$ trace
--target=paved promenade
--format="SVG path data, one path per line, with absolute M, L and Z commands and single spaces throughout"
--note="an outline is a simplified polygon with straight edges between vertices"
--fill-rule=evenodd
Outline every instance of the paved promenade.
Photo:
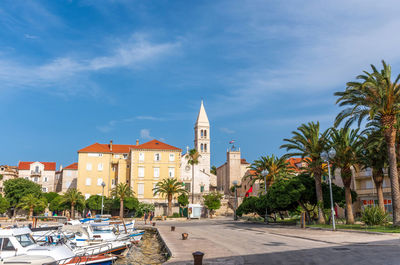
M 205 253 L 203 264 L 310 264 L 400 264 L 400 245 L 399 235 L 389 234 L 383 235 L 315 230 L 304 230 L 293 228 L 283 228 L 240 222 L 236 222 L 226 219 L 209 220 L 173 221 L 157 222 L 157 227 L 162 236 L 172 253 L 172 258 L 165 264 L 193 264 L 192 252 L 201 251 Z M 186 231 L 189 235 L 188 240 L 182 240 L 180 235 Z M 171 224 L 176 226 L 176 232 L 169 231 Z

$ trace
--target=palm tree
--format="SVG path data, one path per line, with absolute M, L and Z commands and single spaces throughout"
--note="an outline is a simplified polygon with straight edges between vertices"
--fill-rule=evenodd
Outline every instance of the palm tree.
M 264 187 L 267 185 L 268 188 L 272 183 L 280 178 L 289 176 L 292 171 L 285 157 L 278 157 L 273 155 L 271 156 L 261 156 L 260 159 L 254 161 L 249 167 L 254 173 L 245 177 L 246 178 L 251 178 L 253 184 L 255 181 L 264 182 Z M 262 173 L 262 172 L 266 170 L 268 172 L 265 178 Z
M 400 195 L 398 173 L 397 168 L 396 145 L 396 128 L 397 118 L 400 113 L 400 87 L 398 83 L 400 76 L 399 74 L 393 83 L 391 79 L 391 67 L 382 60 L 383 69 L 379 72 L 374 65 L 371 65 L 372 71 L 371 73 L 364 71 L 364 74 L 356 77 L 361 82 L 348 82 L 345 92 L 336 92 L 335 95 L 339 97 L 336 103 L 339 103 L 340 106 L 351 106 L 340 112 L 336 118 L 335 125 L 339 124 L 342 120 L 347 119 L 346 125 L 352 124 L 354 121 L 358 121 L 358 126 L 366 118 L 372 120 L 376 115 L 380 116 L 381 125 L 387 147 L 389 166 L 389 174 L 391 182 L 391 186 L 393 209 L 393 223 L 396 227 L 400 225 Z
M 120 201 L 120 218 L 123 218 L 124 214 L 124 199 L 132 196 L 134 193 L 129 185 L 125 183 L 119 183 L 116 187 L 112 189 L 111 194 L 113 196 L 119 199 Z
M 325 218 L 323 210 L 323 199 L 321 177 L 324 171 L 323 164 L 320 154 L 327 149 L 327 146 L 329 130 L 327 130 L 322 133 L 320 131 L 320 123 L 309 122 L 308 124 L 302 124 L 297 130 L 292 132 L 293 136 L 289 139 L 283 139 L 288 143 L 281 146 L 281 148 L 286 148 L 287 151 L 291 150 L 295 150 L 295 152 L 289 153 L 285 156 L 300 156 L 304 158 L 308 157 L 310 159 L 304 159 L 307 163 L 307 167 L 313 177 L 314 177 L 318 204 L 318 221 L 321 225 L 325 223 Z
M 192 166 L 192 205 L 194 202 L 194 166 L 198 164 L 199 163 L 199 159 L 201 155 L 200 154 L 196 149 L 191 149 L 185 156 L 186 159 L 188 159 L 188 164 Z
M 85 199 L 81 192 L 76 189 L 68 189 L 66 193 L 63 196 L 62 203 L 67 203 L 71 205 L 71 218 L 74 219 L 75 219 L 75 206 L 78 205 L 84 205 L 85 201 Z
M 178 182 L 178 180 L 174 178 L 167 178 L 163 180 L 158 182 L 153 190 L 154 196 L 158 194 L 163 195 L 161 196 L 166 196 L 168 201 L 168 216 L 172 216 L 172 200 L 175 194 L 183 194 L 187 193 L 182 184 L 182 183 Z
M 34 208 L 37 207 L 46 207 L 47 205 L 44 201 L 33 194 L 28 194 L 21 198 L 21 199 L 18 205 L 16 206 L 18 207 L 25 210 L 29 210 L 29 217 L 31 217 L 33 216 Z
M 340 168 L 340 172 L 341 176 L 345 189 L 346 213 L 346 224 L 354 224 L 354 218 L 352 206 L 351 184 L 352 180 L 352 172 L 351 168 L 357 169 L 355 166 L 359 160 L 361 149 L 362 142 L 358 133 L 359 129 L 351 129 L 346 127 L 341 129 L 331 128 L 330 139 L 329 145 L 335 149 L 336 153 L 335 157 L 331 159 L 333 169 Z
M 367 129 L 362 137 L 363 149 L 359 158 L 359 163 L 363 169 L 372 168 L 372 177 L 376 188 L 378 200 L 378 205 L 383 211 L 385 210 L 384 203 L 383 189 L 384 173 L 383 169 L 387 167 L 387 159 L 386 144 L 383 138 L 382 130 L 376 129 Z

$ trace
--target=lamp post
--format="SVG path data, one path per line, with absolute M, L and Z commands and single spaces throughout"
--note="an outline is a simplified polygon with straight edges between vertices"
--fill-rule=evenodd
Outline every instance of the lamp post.
M 269 173 L 270 172 L 266 169 L 262 171 L 261 174 L 264 178 L 264 180 L 265 196 L 267 193 L 267 176 Z M 266 205 L 265 216 L 265 221 L 264 219 L 265 224 L 268 224 L 268 210 Z
M 329 160 L 334 158 L 336 154 L 336 152 L 332 147 L 328 152 L 324 151 L 321 154 L 321 158 L 325 161 L 327 162 L 328 170 L 329 187 L 330 191 L 331 209 L 331 211 L 332 227 L 334 231 L 336 229 L 335 224 L 335 215 L 333 198 L 332 189 L 331 172 L 330 168 L 330 164 Z
M 237 206 L 237 188 L 238 182 L 239 181 L 235 180 L 231 183 L 233 183 L 235 190 L 235 200 L 234 215 L 234 220 L 237 220 L 237 216 L 236 212 Z
M 101 183 L 102 189 L 102 196 L 101 211 L 101 215 L 103 215 L 104 201 L 104 189 L 106 185 L 104 181 Z

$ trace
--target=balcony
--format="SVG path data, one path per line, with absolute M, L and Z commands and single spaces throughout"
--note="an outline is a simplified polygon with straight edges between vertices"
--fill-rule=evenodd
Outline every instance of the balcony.
M 376 188 L 371 188 L 367 189 L 356 189 L 357 194 L 359 195 L 376 196 Z M 383 193 L 389 193 L 391 192 L 391 188 L 389 187 L 384 187 L 383 189 Z
M 41 176 L 41 171 L 39 170 L 40 171 L 32 170 L 31 172 L 31 176 Z

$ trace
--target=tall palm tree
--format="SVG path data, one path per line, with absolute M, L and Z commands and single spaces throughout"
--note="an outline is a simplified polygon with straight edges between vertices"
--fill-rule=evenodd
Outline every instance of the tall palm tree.
M 199 163 L 199 159 L 201 156 L 199 152 L 195 149 L 191 149 L 185 156 L 186 159 L 188 159 L 188 164 L 190 164 L 192 168 L 192 205 L 194 202 L 194 166 L 198 164 Z
M 63 196 L 62 203 L 67 203 L 71 205 L 71 218 L 74 219 L 75 219 L 75 206 L 78 205 L 84 205 L 85 201 L 85 199 L 81 192 L 76 189 L 68 189 L 66 193 Z
M 47 205 L 44 201 L 33 194 L 28 194 L 21 198 L 21 199 L 17 207 L 25 210 L 29 210 L 29 215 L 30 219 L 33 215 L 34 209 L 36 207 L 46 207 Z
M 154 195 L 161 194 L 159 195 L 165 196 L 167 197 L 168 203 L 168 216 L 172 216 L 172 200 L 175 194 L 183 194 L 187 193 L 182 184 L 182 183 L 178 182 L 178 180 L 174 178 L 167 178 L 160 181 L 158 182 L 153 190 Z
M 363 150 L 359 158 L 359 163 L 363 169 L 370 168 L 372 169 L 372 176 L 375 186 L 377 193 L 378 201 L 378 205 L 383 211 L 385 210 L 384 203 L 383 189 L 384 173 L 383 169 L 387 167 L 387 159 L 386 144 L 383 138 L 382 130 L 378 130 L 376 131 L 370 131 L 366 132 L 362 138 L 363 146 Z
M 111 194 L 113 196 L 119 199 L 120 201 L 120 218 L 123 218 L 124 214 L 124 199 L 132 196 L 134 193 L 130 186 L 128 184 L 124 183 L 119 183 L 116 187 L 112 189 Z
M 397 168 L 396 145 L 396 138 L 397 130 L 396 128 L 397 118 L 400 112 L 400 87 L 398 83 L 400 79 L 400 75 L 397 76 L 394 82 L 392 82 L 391 75 L 391 67 L 382 60 L 383 69 L 379 72 L 374 65 L 371 65 L 372 71 L 371 73 L 364 71 L 364 74 L 356 77 L 361 82 L 348 82 L 345 91 L 341 92 L 336 92 L 335 95 L 339 97 L 336 103 L 339 103 L 340 106 L 350 106 L 339 113 L 334 124 L 339 124 L 342 120 L 347 119 L 346 125 L 352 124 L 354 121 L 358 121 L 358 126 L 366 118 L 372 120 L 376 115 L 380 115 L 384 136 L 387 146 L 389 166 L 389 174 L 391 182 L 392 199 L 393 207 L 393 223 L 396 227 L 400 225 L 400 195 L 398 173 Z
M 335 149 L 336 153 L 335 157 L 331 159 L 333 169 L 340 168 L 341 177 L 345 188 L 346 214 L 346 224 L 354 224 L 354 218 L 352 206 L 351 184 L 352 180 L 352 172 L 351 168 L 356 169 L 355 165 L 356 165 L 359 160 L 360 155 L 361 151 L 362 142 L 360 139 L 360 134 L 358 134 L 359 129 L 351 129 L 347 127 L 339 129 L 332 128 L 330 134 L 330 140 L 329 145 Z
M 286 157 L 278 157 L 274 155 L 270 156 L 262 156 L 257 160 L 254 161 L 249 167 L 254 173 L 245 177 L 246 178 L 251 178 L 253 184 L 255 181 L 264 182 L 264 188 L 265 186 L 269 187 L 272 183 L 280 178 L 286 177 L 292 173 L 292 169 L 289 166 L 288 162 L 286 161 Z M 261 174 L 265 169 L 268 173 L 265 177 Z
M 283 144 L 280 148 L 286 148 L 287 151 L 294 150 L 294 152 L 289 153 L 285 156 L 300 156 L 303 158 L 307 157 L 310 159 L 304 159 L 307 163 L 307 167 L 313 177 L 314 177 L 318 204 L 318 221 L 321 225 L 325 223 L 325 218 L 323 210 L 322 178 L 321 178 L 324 171 L 323 164 L 320 154 L 327 149 L 327 145 L 329 134 L 329 129 L 321 133 L 319 123 L 310 122 L 307 124 L 302 124 L 297 130 L 292 132 L 293 136 L 289 139 L 283 139 L 288 144 Z

